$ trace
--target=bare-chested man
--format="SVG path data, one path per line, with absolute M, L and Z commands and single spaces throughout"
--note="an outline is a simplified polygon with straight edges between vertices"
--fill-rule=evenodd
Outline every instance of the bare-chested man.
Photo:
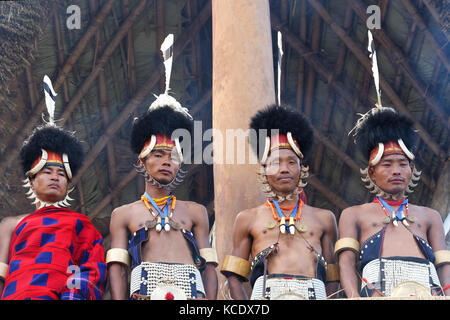
M 373 202 L 351 207 L 344 210 L 339 221 L 340 240 L 336 244 L 336 253 L 339 257 L 341 283 L 348 297 L 369 296 L 414 296 L 449 293 L 450 273 L 450 252 L 446 250 L 442 220 L 438 212 L 432 209 L 408 203 L 407 195 L 418 182 L 420 174 L 415 168 L 413 151 L 416 135 L 411 120 L 398 114 L 394 109 L 381 107 L 372 109 L 358 121 L 355 132 L 356 142 L 370 163 L 362 172 L 364 176 L 362 180 L 368 184 L 368 189 L 376 195 Z M 361 280 L 361 291 L 357 290 Z
M 179 136 L 174 131 L 184 130 L 191 139 L 193 124 L 191 115 L 174 98 L 167 94 L 170 82 L 166 80 L 166 91 L 155 100 L 144 115 L 136 119 L 133 125 L 131 140 L 132 151 L 138 155 L 137 171 L 144 175 L 146 182 L 145 192 L 140 200 L 117 208 L 112 212 L 110 225 L 111 245 L 107 258 L 112 299 L 127 299 L 127 290 L 128 268 L 131 267 L 130 295 L 132 299 L 154 300 L 193 299 L 203 298 L 216 299 L 217 293 L 217 276 L 215 270 L 217 263 L 216 251 L 209 246 L 209 223 L 206 208 L 194 202 L 177 200 L 172 191 L 182 181 L 185 172 L 180 169 L 183 159 Z M 169 35 L 163 43 L 161 49 L 165 58 L 166 78 L 170 80 L 173 36 Z
M 251 268 L 250 282 L 253 288 L 251 299 L 322 299 L 336 290 L 338 277 L 333 252 L 333 246 L 337 237 L 337 228 L 335 218 L 332 212 L 305 205 L 301 191 L 305 184 L 303 180 L 307 175 L 307 169 L 303 164 L 303 155 L 307 154 L 312 144 L 313 133 L 309 123 L 304 116 L 292 108 L 273 105 L 259 112 L 252 118 L 251 129 L 255 130 L 258 138 L 266 140 L 265 150 L 261 158 L 262 171 L 260 176 L 264 192 L 267 194 L 267 202 L 257 207 L 242 211 L 236 217 L 232 235 L 233 247 L 231 255 L 226 256 L 221 272 L 227 276 L 232 299 L 248 299 L 241 283 L 246 280 Z M 278 130 L 278 134 L 266 139 L 262 134 L 265 128 L 268 134 L 272 130 Z M 253 261 L 248 263 L 249 254 L 253 257 Z M 326 291 L 325 284 L 329 284 Z

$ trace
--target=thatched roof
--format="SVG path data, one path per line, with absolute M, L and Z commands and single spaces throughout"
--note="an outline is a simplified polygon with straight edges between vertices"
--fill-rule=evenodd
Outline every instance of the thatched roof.
M 31 63 L 35 60 L 34 56 L 36 53 L 36 41 L 38 37 L 42 35 L 45 25 L 49 18 L 47 13 L 51 5 L 51 1 L 45 0 L 40 1 L 10 1 L 6 4 L 0 5 L 0 33 L 2 41 L 0 43 L 0 61 L 3 61 L 0 65 L 0 100 L 3 103 L 12 103 L 8 96 L 11 92 L 8 88 L 15 77 L 17 73 L 23 72 L 23 65 L 31 66 Z

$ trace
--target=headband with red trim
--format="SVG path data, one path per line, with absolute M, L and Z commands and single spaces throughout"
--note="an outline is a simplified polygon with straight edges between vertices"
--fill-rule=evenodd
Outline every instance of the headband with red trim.
M 139 159 L 144 160 L 151 151 L 156 150 L 163 150 L 172 151 L 175 147 L 179 158 L 180 162 L 183 162 L 183 157 L 181 148 L 178 137 L 173 140 L 165 134 L 152 134 L 150 139 L 145 143 L 138 157 Z
M 415 157 L 408 149 L 405 145 L 402 139 L 398 139 L 398 142 L 393 141 L 385 143 L 380 143 L 370 152 L 369 161 L 370 166 L 374 166 L 379 163 L 379 162 L 383 156 L 395 154 L 400 154 L 405 155 L 409 159 L 414 161 Z
M 312 127 L 306 117 L 297 110 L 285 105 L 281 106 L 276 105 L 272 105 L 258 112 L 251 118 L 250 128 L 256 131 L 257 143 L 251 144 L 255 151 L 259 156 L 261 163 L 264 163 L 272 150 L 283 148 L 291 149 L 301 160 L 308 153 L 312 145 L 313 137 Z M 260 144 L 264 141 L 264 149 L 258 153 Z M 277 132 L 272 136 L 271 131 Z
M 26 172 L 26 176 L 30 177 L 33 176 L 41 170 L 46 166 L 50 165 L 54 165 L 62 167 L 65 171 L 69 180 L 71 180 L 73 176 L 72 175 L 72 170 L 71 170 L 67 154 L 60 154 L 42 149 L 42 155 L 37 158 L 33 164 L 28 172 Z
M 354 132 L 355 142 L 369 162 L 369 165 L 373 166 L 377 164 L 384 155 L 396 153 L 403 154 L 411 161 L 415 159 L 414 152 L 417 136 L 413 126 L 413 121 L 409 118 L 398 113 L 394 109 L 386 107 L 378 107 L 370 110 L 358 120 L 354 128 Z
M 264 152 L 260 162 L 265 163 L 268 157 L 268 156 L 273 150 L 280 149 L 289 149 L 293 151 L 300 159 L 304 158 L 297 140 L 292 138 L 292 133 L 288 132 L 287 134 L 278 134 L 270 137 L 266 137 L 266 141 Z

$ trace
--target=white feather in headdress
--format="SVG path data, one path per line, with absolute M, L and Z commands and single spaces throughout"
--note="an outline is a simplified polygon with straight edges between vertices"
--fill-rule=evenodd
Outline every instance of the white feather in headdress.
M 370 30 L 368 30 L 368 46 L 367 48 L 369 52 L 369 57 L 372 63 L 372 70 L 374 82 L 376 90 L 377 98 L 377 102 L 374 107 L 364 114 L 359 113 L 357 114 L 361 117 L 357 120 L 356 124 L 348 134 L 349 136 L 353 131 L 353 136 L 356 137 L 358 131 L 361 126 L 366 120 L 368 117 L 374 114 L 379 110 L 383 109 L 381 101 L 381 93 L 379 85 L 379 72 L 378 68 L 377 55 L 374 41 L 373 36 Z
M 165 84 L 165 92 L 163 93 L 167 94 L 170 89 L 169 84 L 170 86 L 170 80 L 172 67 L 173 59 L 173 48 L 174 38 L 173 34 L 169 34 L 165 39 L 162 44 L 160 49 L 162 53 L 164 61 L 165 71 L 165 75 L 166 79 Z
M 169 95 L 170 85 L 170 81 L 173 59 L 173 48 L 174 38 L 173 34 L 169 34 L 162 43 L 161 47 L 161 51 L 163 56 L 165 69 L 165 92 L 158 96 L 154 95 L 157 99 L 150 105 L 149 110 L 153 110 L 161 107 L 168 106 L 172 107 L 174 111 L 181 112 L 191 120 L 193 119 L 189 113 L 187 108 L 182 107 L 182 106 L 176 99 Z
M 375 45 L 372 34 L 370 30 L 368 30 L 368 50 L 370 53 L 369 57 L 371 58 L 372 64 L 372 71 L 376 90 L 377 96 L 377 102 L 376 106 L 378 107 L 382 107 L 381 100 L 381 94 L 379 84 L 379 73 L 377 59 L 377 55 L 375 47 Z
M 55 101 L 55 99 L 57 95 L 53 88 L 52 83 L 50 79 L 47 75 L 45 75 L 43 80 L 44 84 L 45 104 L 46 102 L 47 111 L 49 115 L 49 119 L 48 123 L 53 124 L 54 124 Z
M 282 58 L 283 54 L 282 43 L 282 34 L 279 30 L 277 34 L 278 54 L 278 73 L 277 77 L 278 77 L 277 81 L 278 91 L 277 95 L 278 101 L 278 105 L 281 105 L 281 78 Z

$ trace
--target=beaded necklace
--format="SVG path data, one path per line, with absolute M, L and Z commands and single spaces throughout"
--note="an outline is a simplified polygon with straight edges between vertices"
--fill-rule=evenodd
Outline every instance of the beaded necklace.
M 301 209 L 303 205 L 303 201 L 299 198 L 298 202 L 295 206 L 289 207 L 283 207 L 279 206 L 278 202 L 274 200 L 267 199 L 266 204 L 268 206 L 271 208 L 273 218 L 279 222 L 279 226 L 280 232 L 284 234 L 287 230 L 288 233 L 293 235 L 295 231 L 295 221 L 300 220 L 301 216 Z M 293 210 L 289 217 L 285 217 L 281 210 Z M 303 232 L 302 226 L 300 231 Z
M 408 220 L 413 222 L 415 220 L 408 216 L 408 197 L 400 201 L 388 201 L 384 200 L 380 197 L 376 196 L 373 201 L 380 204 L 386 216 L 393 224 L 396 228 L 398 225 L 398 221 L 401 221 L 407 228 L 409 225 L 407 221 Z M 391 206 L 399 206 L 396 212 Z M 402 209 L 405 208 L 405 210 Z
M 141 199 L 144 203 L 147 208 L 154 217 L 157 217 L 157 221 L 155 229 L 159 232 L 164 228 L 165 231 L 170 231 L 171 227 L 170 228 L 169 220 L 173 215 L 174 210 L 176 201 L 176 197 L 173 194 L 162 198 L 154 199 L 149 196 L 147 192 L 145 192 Z M 153 208 L 157 210 L 158 214 L 157 216 L 153 210 Z M 162 210 L 158 207 L 164 205 Z M 170 215 L 169 212 L 169 206 L 170 208 Z

